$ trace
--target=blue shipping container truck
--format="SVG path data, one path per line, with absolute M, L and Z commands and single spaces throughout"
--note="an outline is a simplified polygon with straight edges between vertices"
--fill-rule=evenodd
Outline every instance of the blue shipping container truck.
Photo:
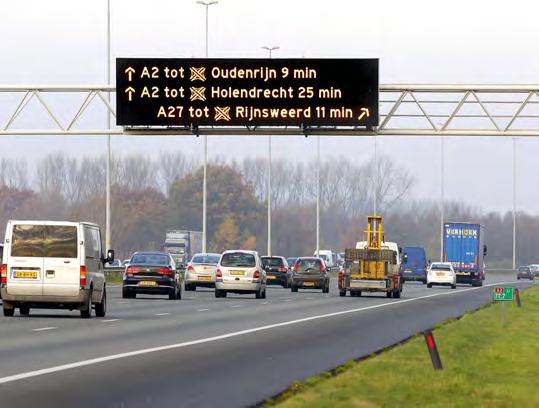
M 484 256 L 486 256 L 486 247 L 484 244 L 484 233 L 483 228 L 480 224 L 465 223 L 460 222 L 456 223 L 444 223 L 443 258 L 443 262 L 451 262 L 455 270 L 457 277 L 457 283 L 471 284 L 473 286 L 481 286 L 484 279 Z
M 404 282 L 409 281 L 420 281 L 426 284 L 427 278 L 427 261 L 425 251 L 423 247 L 417 247 L 407 246 L 402 248 L 402 266 Z

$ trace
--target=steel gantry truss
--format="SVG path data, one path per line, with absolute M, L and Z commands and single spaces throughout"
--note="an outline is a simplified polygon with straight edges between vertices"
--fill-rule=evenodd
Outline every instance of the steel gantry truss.
M 378 127 L 370 129 L 350 127 L 201 127 L 197 128 L 179 127 L 147 128 L 143 127 L 123 128 L 113 126 L 110 130 L 103 124 L 91 127 L 79 126 L 80 119 L 88 113 L 89 107 L 96 104 L 115 118 L 115 108 L 108 102 L 107 93 L 115 94 L 114 86 L 98 85 L 28 85 L 0 86 L 0 135 L 88 135 L 157 134 L 186 135 L 190 134 L 225 135 L 370 135 L 426 136 L 435 135 L 460 136 L 485 136 L 534 137 L 539 136 L 539 85 L 380 85 L 380 119 Z M 18 119 L 29 109 L 42 109 L 50 119 L 47 124 L 34 121 L 30 124 L 19 124 Z M 78 102 L 73 107 L 51 102 L 59 94 L 77 95 Z M 61 120 L 66 111 L 72 112 L 67 119 Z M 10 95 L 7 102 L 2 96 Z M 14 100 L 13 107 L 6 104 Z

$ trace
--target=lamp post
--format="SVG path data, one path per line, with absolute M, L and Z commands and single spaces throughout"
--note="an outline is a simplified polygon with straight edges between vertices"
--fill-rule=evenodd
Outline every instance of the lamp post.
M 272 137 L 270 134 L 268 137 L 268 167 L 267 190 L 267 247 L 267 255 L 271 257 L 272 249 L 271 242 L 272 238 L 271 231 L 271 189 L 271 173 L 272 151 Z M 271 46 L 273 47 L 265 46 L 260 47 L 266 50 L 269 52 L 269 58 L 272 59 L 272 51 L 276 50 L 280 48 L 279 46 Z
M 112 247 L 111 232 L 111 159 L 111 135 L 108 133 L 107 138 L 106 174 L 106 189 L 105 193 L 106 197 L 106 207 L 105 211 L 106 215 L 105 226 L 105 247 L 107 252 Z M 106 35 L 107 43 L 107 85 L 111 85 L 111 50 L 110 29 L 111 25 L 110 16 L 110 0 L 107 0 L 107 31 Z M 110 129 L 111 125 L 111 117 L 109 108 L 107 105 L 107 128 Z M 107 101 L 110 106 L 110 92 L 107 92 Z
M 202 252 L 207 252 L 207 226 L 206 228 L 207 220 L 207 215 L 206 217 L 207 209 L 207 154 L 208 150 L 207 145 L 207 135 L 204 135 L 203 138 L 204 149 L 203 162 L 203 210 L 202 231 L 203 237 L 202 248 Z M 209 6 L 218 4 L 218 1 L 213 0 L 211 1 L 205 1 L 199 0 L 195 2 L 205 7 L 205 57 L 208 58 L 208 24 Z

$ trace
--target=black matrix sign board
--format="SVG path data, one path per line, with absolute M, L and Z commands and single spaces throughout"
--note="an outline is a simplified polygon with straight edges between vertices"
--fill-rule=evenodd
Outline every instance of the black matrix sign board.
M 117 103 L 117 124 L 121 126 L 334 126 L 361 126 L 370 127 L 378 125 L 378 94 L 379 90 L 378 59 L 191 59 L 119 58 L 116 65 Z

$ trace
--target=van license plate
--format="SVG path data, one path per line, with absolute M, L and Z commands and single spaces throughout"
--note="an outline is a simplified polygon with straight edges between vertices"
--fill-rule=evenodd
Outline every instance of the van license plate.
M 13 273 L 13 277 L 19 279 L 36 279 L 38 278 L 38 274 L 37 271 L 22 271 L 18 270 L 20 271 L 14 271 Z
M 157 286 L 157 282 L 153 281 L 141 281 L 137 284 L 140 286 Z

